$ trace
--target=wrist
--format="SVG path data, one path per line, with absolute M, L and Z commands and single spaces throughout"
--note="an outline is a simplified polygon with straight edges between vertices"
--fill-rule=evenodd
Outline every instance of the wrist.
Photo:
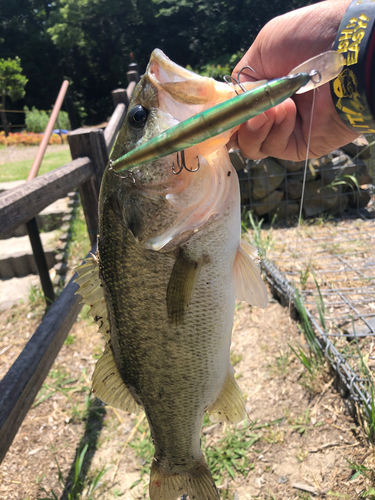
M 357 133 L 375 133 L 375 120 L 374 116 L 375 104 L 375 92 L 372 92 L 371 83 L 375 77 L 375 64 L 372 64 L 375 45 L 375 4 L 370 0 L 364 0 L 360 3 L 355 0 L 349 4 L 340 24 L 334 45 L 334 49 L 342 53 L 346 59 L 346 65 L 338 77 L 331 82 L 331 93 L 335 107 L 341 119 L 349 128 Z

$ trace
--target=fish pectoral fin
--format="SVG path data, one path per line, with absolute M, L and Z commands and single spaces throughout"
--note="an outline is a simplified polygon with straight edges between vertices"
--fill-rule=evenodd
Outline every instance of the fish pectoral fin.
M 184 470 L 182 474 L 168 471 L 157 461 L 153 460 L 151 467 L 150 484 L 149 490 L 150 500 L 176 500 L 181 498 L 184 494 L 188 495 L 190 499 L 203 500 L 220 500 L 220 498 L 210 471 L 203 457 L 192 469 Z
M 90 309 L 88 313 L 99 324 L 99 332 L 103 335 L 106 342 L 108 342 L 110 337 L 110 331 L 106 303 L 102 286 L 99 274 L 98 258 L 94 256 L 94 257 L 85 259 L 83 264 L 75 268 L 78 276 L 74 281 L 81 287 L 75 292 L 83 297 L 81 303 L 85 303 L 89 305 Z
M 193 260 L 188 257 L 182 249 L 175 263 L 170 277 L 167 292 L 167 303 L 168 319 L 172 325 L 177 326 L 182 323 L 187 308 L 190 302 L 204 259 Z
M 215 423 L 220 423 L 224 422 L 237 423 L 241 422 L 246 416 L 245 402 L 241 391 L 237 383 L 234 378 L 234 370 L 231 364 L 223 387 L 216 402 L 207 409 L 210 420 Z
M 236 298 L 241 301 L 245 301 L 252 305 L 264 308 L 267 306 L 268 300 L 268 293 L 264 282 L 261 276 L 260 271 L 257 265 L 253 260 L 256 256 L 256 251 L 254 247 L 244 240 L 241 240 L 241 245 L 236 256 L 234 266 L 234 281 Z
M 119 409 L 124 410 L 130 413 L 135 413 L 140 410 L 140 406 L 136 402 L 122 379 L 116 364 L 114 358 L 110 345 L 108 343 L 102 356 L 97 362 L 92 379 L 92 389 L 96 396 L 104 402 L 109 405 Z

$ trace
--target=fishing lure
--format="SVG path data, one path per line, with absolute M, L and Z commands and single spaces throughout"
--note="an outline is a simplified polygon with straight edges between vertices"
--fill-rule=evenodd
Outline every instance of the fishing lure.
M 342 70 L 344 63 L 343 55 L 333 51 L 328 51 L 309 60 L 291 71 L 288 76 L 269 81 L 261 85 L 236 96 L 175 125 L 152 139 L 146 143 L 141 145 L 114 161 L 110 160 L 110 168 L 117 172 L 125 171 L 163 157 L 189 148 L 229 130 L 279 104 L 296 93 L 302 93 L 318 87 L 337 76 Z

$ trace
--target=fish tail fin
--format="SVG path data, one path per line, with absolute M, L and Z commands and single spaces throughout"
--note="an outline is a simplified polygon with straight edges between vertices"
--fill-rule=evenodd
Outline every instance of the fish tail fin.
M 154 460 L 151 467 L 150 485 L 149 490 L 150 496 L 150 500 L 178 500 L 182 495 L 187 494 L 190 500 L 220 500 L 220 498 L 210 471 L 203 457 L 192 469 L 184 471 L 180 473 L 172 473 L 167 471 L 161 464 Z

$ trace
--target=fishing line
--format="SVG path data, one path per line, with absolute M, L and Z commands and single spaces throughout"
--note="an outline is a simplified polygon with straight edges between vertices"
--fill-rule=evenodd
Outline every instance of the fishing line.
M 288 322 L 287 335 L 289 339 L 290 337 L 291 311 L 292 296 L 295 286 L 294 274 L 296 271 L 296 260 L 300 231 L 302 216 L 302 212 L 304 200 L 306 183 L 308 163 L 309 159 L 310 141 L 311 143 L 312 126 L 314 109 L 315 105 L 316 90 L 314 87 L 313 92 L 309 130 L 308 135 L 306 155 L 304 169 L 301 198 L 299 210 L 299 214 L 297 227 L 296 234 L 295 249 L 293 253 L 293 262 L 291 271 L 292 281 L 292 287 L 289 288 L 288 317 Z M 285 350 L 285 339 L 284 341 L 284 352 Z

